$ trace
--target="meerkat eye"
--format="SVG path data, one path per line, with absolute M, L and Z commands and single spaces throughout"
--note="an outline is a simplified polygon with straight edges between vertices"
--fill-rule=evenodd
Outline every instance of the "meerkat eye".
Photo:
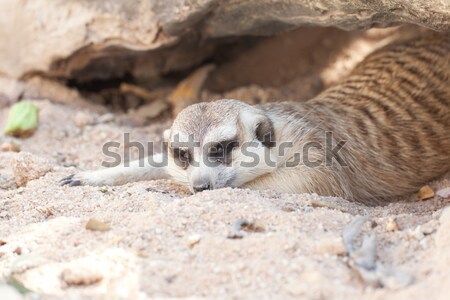
M 179 156 L 180 160 L 185 161 L 189 161 L 189 156 L 190 158 L 189 152 L 186 150 L 180 149 L 179 152 Z

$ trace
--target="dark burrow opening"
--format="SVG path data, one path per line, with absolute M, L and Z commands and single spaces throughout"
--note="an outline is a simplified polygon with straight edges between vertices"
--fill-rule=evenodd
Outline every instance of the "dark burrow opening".
M 100 51 L 87 48 L 81 50 L 69 57 L 55 62 L 48 76 L 79 92 L 88 101 L 107 106 L 112 112 L 125 113 L 135 110 L 157 100 L 170 102 L 171 95 L 178 85 L 200 67 L 210 64 L 216 66 L 207 76 L 198 98 L 190 101 L 205 101 L 231 97 L 254 104 L 262 102 L 284 100 L 305 100 L 311 98 L 349 72 L 364 56 L 392 39 L 405 38 L 420 31 L 416 26 L 405 26 L 398 28 L 363 30 L 350 32 L 332 28 L 302 28 L 270 37 L 238 37 L 203 41 L 187 37 L 175 45 L 152 51 L 136 51 L 118 47 L 109 47 Z M 171 109 L 169 105 L 165 113 Z

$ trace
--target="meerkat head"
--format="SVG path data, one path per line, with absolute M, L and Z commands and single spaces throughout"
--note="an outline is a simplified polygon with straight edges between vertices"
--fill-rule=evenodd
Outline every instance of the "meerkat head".
M 194 104 L 180 112 L 176 118 L 171 128 L 164 133 L 164 138 L 168 143 L 168 171 L 172 178 L 182 184 L 186 185 L 193 193 L 209 189 L 216 189 L 229 186 L 237 187 L 242 185 L 274 170 L 272 152 L 275 141 L 273 123 L 262 109 L 257 108 L 236 100 L 221 100 L 216 102 Z

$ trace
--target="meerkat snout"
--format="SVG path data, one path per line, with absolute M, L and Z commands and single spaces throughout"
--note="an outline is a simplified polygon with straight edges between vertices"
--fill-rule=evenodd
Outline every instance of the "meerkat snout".
M 205 190 L 209 190 L 214 189 L 214 187 L 212 183 L 212 178 L 206 174 L 206 175 L 200 175 L 198 171 L 196 175 L 191 175 L 191 188 L 193 193 L 196 193 L 201 192 Z
M 202 182 L 198 183 L 198 182 L 193 185 L 193 190 L 195 193 L 204 191 L 205 190 L 209 190 L 211 189 L 211 185 L 209 181 L 209 180 L 205 182 Z

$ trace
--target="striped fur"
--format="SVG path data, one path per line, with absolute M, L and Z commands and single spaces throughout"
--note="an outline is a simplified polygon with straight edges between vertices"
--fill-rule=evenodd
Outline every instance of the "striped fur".
M 275 127 L 286 128 L 279 133 L 279 138 L 288 140 L 297 135 L 299 124 L 286 125 L 285 119 L 288 115 L 297 114 L 296 122 L 302 122 L 301 127 L 315 128 L 313 138 L 324 143 L 324 132 L 331 131 L 336 140 L 346 140 L 347 143 L 340 153 L 349 167 L 336 166 L 313 171 L 312 182 L 307 191 L 331 195 L 337 195 L 369 204 L 378 204 L 392 200 L 396 197 L 417 190 L 423 184 L 450 170 L 450 36 L 435 36 L 387 46 L 371 54 L 353 70 L 353 72 L 339 83 L 303 104 L 285 103 L 269 104 L 262 107 L 277 121 Z M 299 144 L 307 142 L 312 138 L 297 137 Z M 269 184 L 270 179 L 266 179 L 264 184 Z

